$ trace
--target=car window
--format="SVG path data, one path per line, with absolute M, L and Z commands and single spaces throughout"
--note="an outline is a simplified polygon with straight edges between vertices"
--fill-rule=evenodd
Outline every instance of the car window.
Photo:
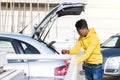
M 113 47 L 113 48 L 117 47 L 118 42 L 119 38 L 120 37 L 113 37 L 108 40 L 106 41 L 105 42 L 102 46 L 107 47 Z
M 120 48 L 120 37 L 117 41 L 116 46 L 116 48 Z
M 22 42 L 20 43 L 23 49 L 25 54 L 40 54 L 40 52 L 35 48 L 29 44 Z
M 0 52 L 5 52 L 11 54 L 15 54 L 15 51 L 12 45 L 11 41 L 5 40 L 0 40 Z

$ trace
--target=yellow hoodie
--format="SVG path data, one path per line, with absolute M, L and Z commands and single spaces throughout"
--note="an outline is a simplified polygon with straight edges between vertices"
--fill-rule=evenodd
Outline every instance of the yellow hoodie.
M 74 48 L 69 50 L 70 54 L 75 54 L 79 53 L 79 51 L 81 48 L 82 46 L 84 50 L 84 54 L 81 56 L 77 58 L 77 64 L 79 64 L 84 61 L 87 63 L 94 64 L 98 64 L 103 62 L 103 58 L 101 53 L 100 50 L 100 42 L 99 38 L 98 38 L 96 33 L 94 29 L 95 28 L 91 28 L 88 30 L 90 30 L 86 37 L 79 37 L 77 42 Z

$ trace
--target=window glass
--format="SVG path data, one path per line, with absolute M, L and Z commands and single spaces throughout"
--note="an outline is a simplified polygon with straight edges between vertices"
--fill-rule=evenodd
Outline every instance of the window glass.
M 116 44 L 116 48 L 120 48 L 120 36 L 119 39 L 118 39 Z
M 10 41 L 0 40 L 0 52 L 5 52 L 11 54 L 15 54 L 15 52 L 11 42 Z
M 21 44 L 26 55 L 27 54 L 40 54 L 40 52 L 35 48 L 29 44 L 22 42 L 21 43 Z
M 118 37 L 116 37 L 112 38 L 108 43 L 107 41 L 106 45 L 103 46 L 110 47 L 115 47 L 118 40 Z

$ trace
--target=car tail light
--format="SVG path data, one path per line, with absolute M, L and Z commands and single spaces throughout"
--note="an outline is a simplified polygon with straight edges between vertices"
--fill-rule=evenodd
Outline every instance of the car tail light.
M 64 66 L 60 66 L 60 67 L 55 68 L 54 72 L 55 76 L 63 76 L 67 74 L 68 67 Z
M 63 60 L 66 65 L 69 61 L 67 60 Z

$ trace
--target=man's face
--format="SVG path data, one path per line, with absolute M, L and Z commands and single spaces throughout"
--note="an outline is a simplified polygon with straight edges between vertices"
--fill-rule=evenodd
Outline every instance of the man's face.
M 85 37 L 86 35 L 86 28 L 82 28 L 82 29 L 77 28 L 77 30 L 78 34 L 82 37 Z

